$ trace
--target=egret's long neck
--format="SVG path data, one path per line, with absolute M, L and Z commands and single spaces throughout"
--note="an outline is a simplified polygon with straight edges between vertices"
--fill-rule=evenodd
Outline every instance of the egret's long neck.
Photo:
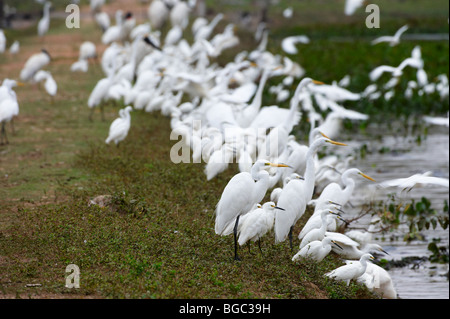
M 268 69 L 264 69 L 264 70 L 261 77 L 257 91 L 253 99 L 251 104 L 249 106 L 250 110 L 255 112 L 255 116 L 257 111 L 258 112 L 261 106 L 262 102 L 262 96 L 264 87 L 267 81 L 269 75 L 269 71 Z
M 253 196 L 255 202 L 261 202 L 265 195 L 267 191 L 269 184 L 269 175 L 268 173 L 264 171 L 265 172 L 259 172 L 258 174 L 258 178 L 256 184 L 255 190 Z
M 342 175 L 341 179 L 345 187 L 343 191 L 343 196 L 344 194 L 345 198 L 350 198 L 350 197 L 354 190 L 355 184 L 355 182 L 353 178 L 349 177 L 349 175 L 348 171 Z
M 308 201 L 311 199 L 314 191 L 315 179 L 315 165 L 314 156 L 316 153 L 319 147 L 315 147 L 314 145 L 310 146 L 306 155 L 306 166 L 305 170 L 304 179 L 306 183 L 306 191 L 305 195 Z

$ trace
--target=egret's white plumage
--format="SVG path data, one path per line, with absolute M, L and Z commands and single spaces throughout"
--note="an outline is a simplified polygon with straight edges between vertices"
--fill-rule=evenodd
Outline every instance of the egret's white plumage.
M 123 109 L 119 111 L 120 117 L 116 119 L 112 122 L 109 130 L 109 134 L 104 143 L 109 144 L 112 140 L 117 146 L 119 142 L 123 141 L 126 137 L 130 128 L 131 117 L 130 112 L 134 109 L 130 106 L 128 106 Z
M 50 8 L 52 5 L 52 3 L 47 1 L 48 2 L 45 2 L 43 10 L 43 17 L 39 20 L 37 29 L 38 31 L 38 35 L 42 37 L 43 36 L 48 32 L 50 24 Z
M 32 81 L 35 74 L 41 69 L 45 66 L 49 64 L 51 60 L 49 53 L 44 49 L 42 49 L 41 52 L 32 55 L 26 62 L 20 73 L 20 79 L 23 81 Z
M 364 254 L 360 259 L 360 260 L 353 263 L 342 266 L 332 271 L 325 274 L 327 276 L 336 280 L 343 281 L 347 283 L 347 287 L 349 285 L 351 280 L 356 280 L 365 273 L 367 266 L 369 260 L 374 260 L 374 257 L 370 254 Z
M 322 261 L 331 251 L 333 245 L 339 248 L 339 244 L 335 242 L 335 241 L 328 237 L 325 237 L 321 240 L 317 240 L 310 242 L 302 248 L 292 257 L 292 261 L 303 258 L 310 258 L 318 262 Z
M 407 31 L 409 27 L 407 26 L 409 25 L 405 25 L 396 31 L 396 33 L 392 36 L 385 36 L 379 37 L 375 39 L 371 42 L 373 46 L 374 45 L 379 44 L 379 43 L 386 42 L 390 44 L 390 46 L 395 46 L 399 44 L 400 43 L 400 39 L 403 33 Z

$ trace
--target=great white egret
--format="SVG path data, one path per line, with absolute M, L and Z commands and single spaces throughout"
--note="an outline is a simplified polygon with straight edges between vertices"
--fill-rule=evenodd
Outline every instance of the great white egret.
M 383 298 L 390 299 L 397 299 L 398 296 L 392 279 L 390 275 L 386 270 L 379 266 L 368 261 L 366 270 L 364 274 L 357 279 L 357 283 L 358 282 L 365 285 L 369 290 L 374 292 L 378 294 Z M 350 264 L 355 263 L 355 260 L 345 260 L 346 264 Z
M 340 245 L 335 241 L 325 236 L 322 240 L 315 240 L 309 243 L 302 248 L 292 257 L 292 261 L 296 261 L 297 259 L 306 258 L 310 258 L 318 262 L 322 261 L 331 251 L 333 245 L 340 248 Z
M 53 3 L 46 1 L 43 8 L 43 16 L 38 23 L 37 29 L 38 33 L 38 34 L 41 38 L 43 36 L 48 32 L 50 24 L 50 9 Z
M 401 178 L 383 181 L 378 185 L 383 188 L 396 187 L 403 191 L 410 191 L 413 187 L 440 186 L 449 188 L 449 179 L 431 176 L 433 172 L 429 171 L 428 172 L 416 174 L 406 178 Z
M 260 239 L 268 232 L 273 228 L 275 213 L 275 209 L 281 210 L 285 210 L 283 208 L 279 207 L 273 202 L 267 202 L 262 205 L 262 208 L 256 209 L 252 211 L 245 215 L 246 217 L 242 224 L 240 229 L 238 242 L 240 246 L 242 246 L 249 241 L 258 241 L 259 247 L 261 251 L 260 243 Z
M 327 185 L 322 191 L 316 202 L 315 212 L 324 208 L 324 206 L 328 205 L 330 201 L 336 202 L 342 205 L 342 207 L 346 205 L 350 199 L 353 193 L 356 183 L 353 177 L 360 176 L 371 181 L 375 182 L 375 180 L 369 176 L 363 173 L 357 168 L 350 168 L 345 171 L 341 176 L 341 181 L 344 186 L 343 188 L 340 184 L 334 182 Z
M 335 145 L 345 146 L 346 144 L 336 142 L 325 137 L 322 137 L 313 142 L 309 148 L 306 157 L 306 167 L 303 181 L 297 180 L 293 180 L 284 187 L 277 204 L 287 210 L 281 214 L 276 214 L 275 225 L 275 236 L 276 242 L 283 242 L 289 234 L 290 245 L 292 249 L 292 230 L 295 224 L 305 211 L 307 203 L 312 199 L 315 181 L 314 157 L 320 148 L 328 143 Z
M 12 88 L 18 85 L 23 85 L 23 84 L 14 80 L 4 79 L 2 85 L 0 88 L 0 121 L 1 125 L 0 140 L 0 145 L 7 144 L 9 143 L 6 133 L 5 124 L 13 120 L 13 118 L 19 114 L 19 107 L 16 95 Z
M 33 54 L 26 62 L 20 73 L 20 79 L 23 81 L 32 81 L 33 78 L 36 72 L 37 72 L 45 66 L 49 64 L 51 60 L 50 54 L 44 49 L 42 49 L 41 52 Z
M 393 36 L 383 36 L 375 39 L 370 43 L 373 45 L 379 44 L 380 43 L 385 42 L 389 43 L 390 46 L 395 46 L 399 44 L 400 42 L 400 38 L 404 32 L 405 32 L 409 29 L 408 25 L 404 25 L 400 29 L 399 28 Z
M 117 146 L 119 142 L 125 139 L 129 131 L 130 127 L 131 118 L 130 113 L 133 109 L 130 105 L 119 111 L 120 117 L 116 119 L 112 122 L 109 130 L 109 134 L 104 143 L 109 144 L 112 140 Z
M 229 223 L 235 221 L 234 233 L 235 243 L 235 260 L 239 260 L 237 253 L 237 229 L 240 215 L 247 213 L 255 203 L 261 202 L 267 190 L 269 183 L 269 174 L 265 169 L 269 167 L 288 167 L 284 164 L 275 164 L 265 160 L 258 160 L 252 167 L 251 173 L 243 172 L 237 174 L 227 184 L 216 207 L 215 234 L 222 235 Z
M 365 273 L 367 266 L 369 260 L 374 260 L 375 258 L 370 254 L 365 254 L 358 260 L 353 263 L 342 266 L 332 271 L 325 274 L 327 276 L 336 280 L 342 281 L 346 282 L 347 286 L 349 285 L 351 280 L 356 280 Z
M 4 53 L 6 49 L 6 37 L 3 30 L 0 27 L 0 53 Z

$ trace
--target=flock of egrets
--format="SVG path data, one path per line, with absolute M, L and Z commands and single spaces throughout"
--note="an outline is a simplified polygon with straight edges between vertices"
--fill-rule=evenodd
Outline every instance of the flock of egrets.
M 326 147 L 346 147 L 338 140 L 342 119 L 367 120 L 367 115 L 345 108 L 342 104 L 349 100 L 392 98 L 405 68 L 416 68 L 418 78 L 410 80 L 405 95 L 439 93 L 441 99 L 448 98 L 449 83 L 446 74 L 439 75 L 434 82 L 428 80 L 419 46 L 398 66 L 379 66 L 368 75 L 373 83 L 359 94 L 346 89 L 351 79 L 349 75 L 329 85 L 304 76 L 305 69 L 291 59 L 298 53 L 298 44 L 307 45 L 311 40 L 306 35 L 287 37 L 282 43 L 283 56 L 266 50 L 271 33 L 262 22 L 255 33 L 255 39 L 258 43 L 252 51 L 241 51 L 223 66 L 213 61 L 225 51 L 241 43 L 231 22 L 219 31 L 218 24 L 225 19 L 221 12 L 209 20 L 204 17 L 193 17 L 192 8 L 197 1 L 153 0 L 148 8 L 148 20 L 138 25 L 132 12 L 117 10 L 115 24 L 103 10 L 104 0 L 91 0 L 92 14 L 103 33 L 98 42 L 107 46 L 101 57 L 100 63 L 105 75 L 93 88 L 87 101 L 92 121 L 95 109 L 101 109 L 102 119 L 104 103 L 110 100 L 124 101 L 126 107 L 119 111 L 119 117 L 112 122 L 106 142 L 123 143 L 131 127 L 131 111 L 158 112 L 169 117 L 172 131 L 191 152 L 190 161 L 205 161 L 205 183 L 223 172 L 233 163 L 237 163 L 240 171 L 226 185 L 216 207 L 214 228 L 217 235 L 234 235 L 235 260 L 239 260 L 238 247 L 261 238 L 273 231 L 276 244 L 288 240 L 293 250 L 293 228 L 309 206 L 314 206 L 314 212 L 298 235 L 301 242 L 298 252 L 293 253 L 292 261 L 304 258 L 313 262 L 320 262 L 330 253 L 335 253 L 348 260 L 345 265 L 325 275 L 343 281 L 357 280 L 388 298 L 397 298 L 389 273 L 370 261 L 374 252 L 387 253 L 378 245 L 371 243 L 371 232 L 337 232 L 339 225 L 347 222 L 343 215 L 359 177 L 377 183 L 358 169 L 350 167 L 351 158 L 343 159 L 329 155 L 319 159 L 317 153 Z M 22 82 L 37 82 L 45 80 L 48 94 L 57 95 L 56 83 L 48 71 L 43 70 L 51 61 L 49 52 L 43 50 L 27 60 L 19 76 Z M 18 82 L 6 78 L 0 88 L 0 120 L 2 124 L 2 137 L 6 138 L 5 123 L 17 116 L 19 108 L 13 88 Z M 71 67 L 71 72 L 87 72 L 90 59 L 97 57 L 96 43 L 86 42 L 81 45 L 79 58 Z M 275 76 L 284 77 L 279 85 L 268 88 L 279 103 L 289 101 L 289 108 L 264 105 L 263 92 L 269 79 Z M 294 128 L 304 116 L 311 124 L 308 142 L 300 141 L 294 136 Z M 372 45 L 398 45 L 405 26 L 395 36 L 376 39 Z M 45 21 L 38 24 L 39 35 L 44 36 L 49 23 Z M 391 80 L 381 85 L 379 79 L 386 72 L 393 74 Z M 385 187 L 402 187 L 401 182 L 391 181 Z M 448 188 L 448 180 L 440 179 L 435 183 Z M 49 19 L 47 2 L 44 6 L 44 19 Z M 165 23 L 171 26 L 165 35 L 161 30 Z M 448 116 L 438 120 L 448 127 Z M 410 187 L 417 183 L 433 182 L 418 178 Z M 269 190 L 271 201 L 262 203 Z M 283 14 L 286 19 L 292 16 L 291 9 Z M 320 190 L 320 196 L 313 199 L 314 191 Z M 294 93 L 288 89 L 298 81 Z M 437 120 L 425 117 L 430 122 Z

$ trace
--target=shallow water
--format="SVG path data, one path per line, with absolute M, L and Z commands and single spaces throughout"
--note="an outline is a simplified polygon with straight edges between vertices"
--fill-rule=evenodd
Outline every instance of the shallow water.
M 361 145 L 366 144 L 369 150 L 379 150 L 383 148 L 390 151 L 368 153 L 365 158 L 354 162 L 349 166 L 358 168 L 379 182 L 390 179 L 408 177 L 414 174 L 432 171 L 433 176 L 449 178 L 449 131 L 447 127 L 431 127 L 427 137 L 423 139 L 420 145 L 416 142 L 416 137 L 396 137 L 392 135 L 386 135 L 380 140 L 367 140 L 367 137 L 358 137 L 347 142 L 351 146 L 358 149 Z M 406 299 L 449 299 L 448 264 L 429 263 L 429 261 L 403 267 L 392 268 L 388 271 L 393 281 L 399 298 Z M 382 257 L 388 260 L 398 260 L 410 256 L 427 257 L 432 254 L 428 249 L 428 243 L 434 238 L 440 238 L 441 242 L 437 246 L 449 246 L 449 230 L 443 230 L 439 225 L 435 230 L 431 229 L 421 232 L 425 236 L 423 241 L 404 242 L 401 233 L 388 234 L 384 237 L 375 234 L 373 242 L 380 244 L 390 254 Z M 400 198 L 406 203 L 413 199 L 420 201 L 423 195 L 431 201 L 431 207 L 442 212 L 444 205 L 444 200 L 449 200 L 449 188 L 436 186 L 435 187 L 417 188 Z M 374 185 L 364 181 L 358 181 L 352 201 L 354 208 L 350 208 L 350 212 L 357 213 L 361 211 L 361 205 L 371 200 L 379 201 L 388 199 L 386 194 L 396 192 L 391 190 L 375 191 Z M 370 221 L 370 216 L 357 222 L 356 226 L 366 226 Z M 391 240 L 395 234 L 400 235 L 396 240 Z

